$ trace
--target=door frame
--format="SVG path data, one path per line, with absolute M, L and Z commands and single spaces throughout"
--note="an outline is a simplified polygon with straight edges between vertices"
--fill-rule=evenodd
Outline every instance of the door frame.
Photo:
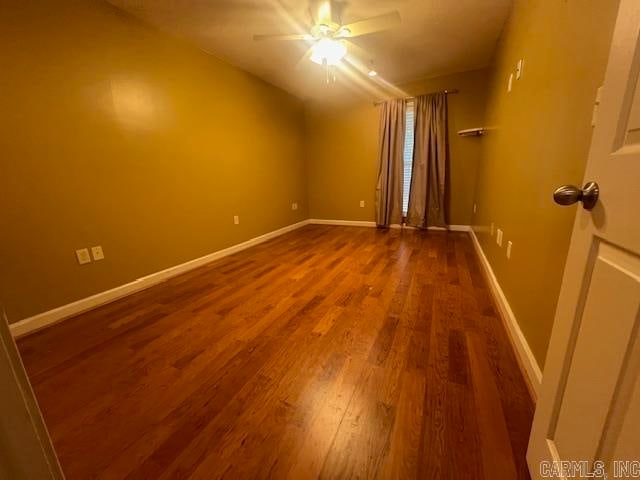
M 0 389 L 3 393 L 0 397 L 0 443 L 5 449 L 0 467 L 0 478 L 8 478 L 18 480 L 24 479 L 63 480 L 64 476 L 53 446 L 14 339 L 10 331 L 4 310 L 0 314 Z

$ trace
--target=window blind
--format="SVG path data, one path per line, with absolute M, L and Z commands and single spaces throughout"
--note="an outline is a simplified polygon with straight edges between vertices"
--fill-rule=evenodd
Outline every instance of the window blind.
M 414 145 L 414 102 L 411 101 L 407 103 L 405 123 L 405 138 L 403 160 L 404 169 L 403 190 L 403 199 L 402 208 L 403 214 L 405 217 L 408 210 L 409 195 L 412 171 L 412 165 Z

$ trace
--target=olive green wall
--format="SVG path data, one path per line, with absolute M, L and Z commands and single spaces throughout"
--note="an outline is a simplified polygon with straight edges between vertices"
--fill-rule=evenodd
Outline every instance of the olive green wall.
M 492 129 L 483 140 L 483 158 L 480 164 L 475 199 L 477 210 L 473 223 L 483 249 L 512 308 L 523 332 L 540 366 L 544 363 L 575 213 L 577 207 L 563 208 L 552 203 L 552 192 L 558 186 L 566 183 L 581 184 L 590 141 L 592 110 L 597 88 L 602 83 L 618 1 L 612 0 L 515 0 L 513 10 L 499 43 L 492 70 L 487 108 L 487 123 Z M 525 59 L 523 78 L 514 81 L 511 93 L 507 93 L 508 78 L 519 58 Z M 490 222 L 504 231 L 503 247 L 499 249 L 489 231 Z M 514 242 L 511 259 L 507 260 L 505 251 L 508 240 Z
M 0 19 L 0 56 L 3 65 L 0 77 L 0 170 L 2 207 L 0 211 L 0 297 L 12 322 L 105 290 L 307 218 L 303 152 L 303 103 L 282 91 L 187 44 L 146 27 L 102 1 L 70 0 L 62 2 L 4 2 Z M 74 256 L 75 249 L 102 244 L 106 259 L 79 267 Z M 233 226 L 233 215 L 240 215 L 240 225 Z M 291 211 L 291 202 L 298 202 L 300 210 Z
M 339 105 L 307 102 L 305 106 L 306 121 L 307 175 L 309 214 L 311 218 L 373 221 L 375 217 L 374 210 L 378 142 L 379 108 L 374 106 L 372 102 L 344 103 Z M 473 137 L 460 137 L 455 134 L 458 130 L 482 126 L 486 94 L 487 71 L 478 70 L 413 82 L 401 87 L 407 94 L 414 95 L 446 89 L 459 89 L 460 93 L 449 96 L 449 130 L 451 177 L 450 182 L 450 223 L 470 225 L 477 168 L 481 153 L 482 139 Z M 359 200 L 365 200 L 365 208 L 359 208 Z

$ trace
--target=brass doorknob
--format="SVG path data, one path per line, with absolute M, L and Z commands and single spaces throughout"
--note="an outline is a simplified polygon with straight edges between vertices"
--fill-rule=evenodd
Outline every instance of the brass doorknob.
M 579 201 L 582 202 L 583 209 L 590 210 L 596 205 L 599 195 L 599 185 L 595 182 L 588 182 L 582 189 L 573 185 L 564 185 L 555 190 L 553 196 L 555 202 L 560 205 L 571 205 Z

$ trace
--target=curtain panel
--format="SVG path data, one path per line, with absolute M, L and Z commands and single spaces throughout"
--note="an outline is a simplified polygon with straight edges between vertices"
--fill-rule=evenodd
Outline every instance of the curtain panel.
M 407 225 L 423 228 L 434 226 L 446 227 L 448 221 L 446 204 L 448 165 L 447 98 L 445 92 L 415 97 L 415 114 L 414 149 L 413 155 L 412 174 L 407 216 L 405 221 Z
M 392 224 L 401 224 L 403 215 L 402 208 L 403 159 L 406 113 L 406 101 L 402 99 L 395 99 L 384 102 L 381 107 L 378 165 L 378 172 L 376 190 L 376 222 L 379 227 L 388 227 Z

